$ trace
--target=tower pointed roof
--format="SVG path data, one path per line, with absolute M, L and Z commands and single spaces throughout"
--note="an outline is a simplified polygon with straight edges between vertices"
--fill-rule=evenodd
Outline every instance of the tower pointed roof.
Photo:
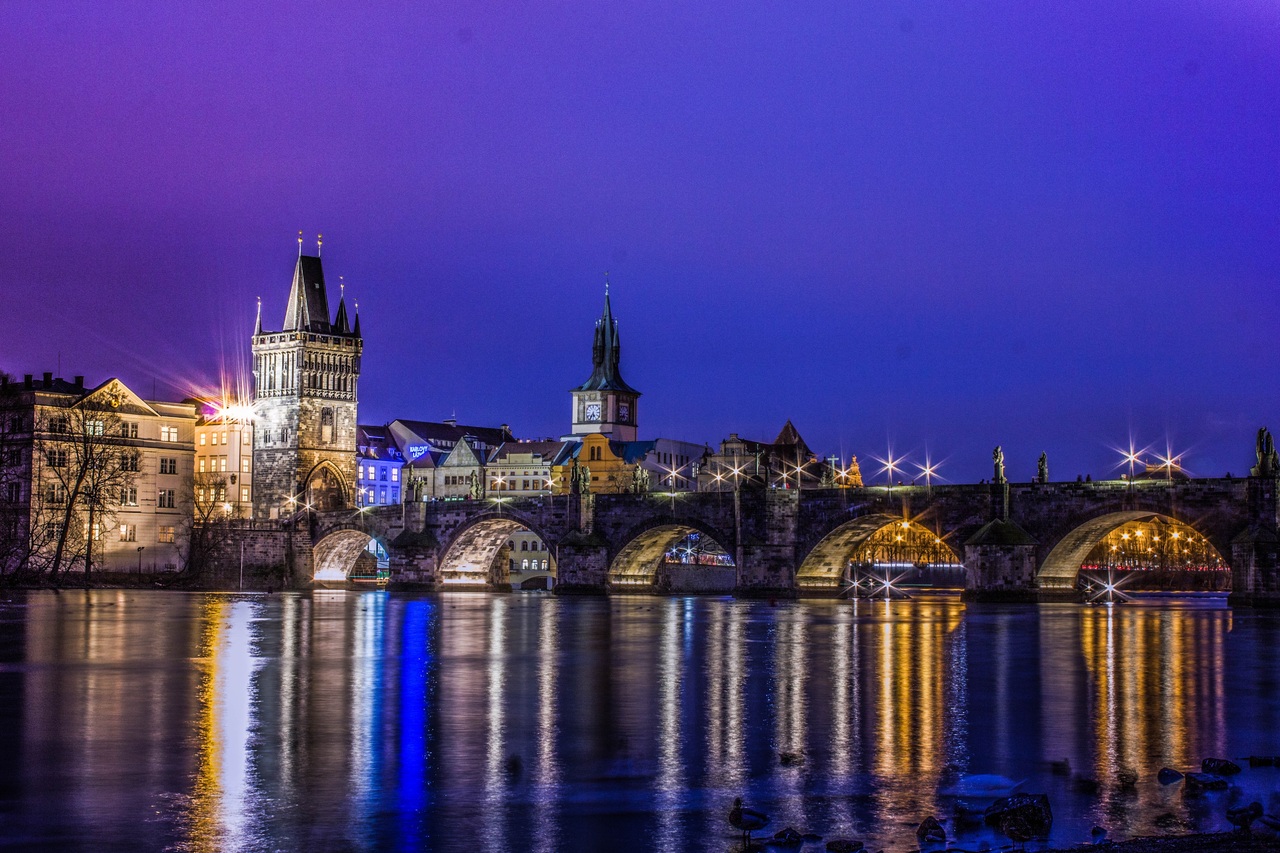
M 296 265 L 282 331 L 310 331 L 331 334 L 334 330 L 330 322 L 326 288 L 320 258 L 300 254 Z
M 339 334 L 350 334 L 350 326 L 345 305 L 345 298 L 340 296 L 340 300 L 333 326 L 335 332 Z
M 606 277 L 604 305 L 601 318 L 596 322 L 593 345 L 593 369 L 590 377 L 585 383 L 572 390 L 579 391 L 603 390 L 624 392 L 639 396 L 639 392 L 627 384 L 620 374 L 620 340 L 617 321 L 612 314 L 608 282 Z
M 794 447 L 797 453 L 807 456 L 813 454 L 789 418 L 772 444 L 776 447 Z

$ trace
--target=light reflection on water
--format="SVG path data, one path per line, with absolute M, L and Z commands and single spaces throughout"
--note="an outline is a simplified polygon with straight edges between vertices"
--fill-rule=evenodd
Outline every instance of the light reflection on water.
M 401 597 L 382 592 L 233 596 L 137 592 L 29 593 L 0 607 L 0 772 L 0 848 L 231 850 L 729 849 L 735 836 L 723 818 L 735 795 L 774 815 L 772 826 L 866 839 L 870 847 L 914 847 L 914 826 L 928 813 L 950 818 L 955 800 L 940 791 L 951 770 L 1007 775 L 1051 796 L 1055 844 L 1085 840 L 1096 823 L 1119 835 L 1225 827 L 1225 802 L 1257 798 L 1275 810 L 1280 769 L 1249 770 L 1236 779 L 1240 791 L 1194 801 L 1153 781 L 1158 767 L 1192 768 L 1204 756 L 1280 755 L 1280 621 L 1273 615 L 1221 606 L 966 606 L 955 600 L 769 603 L 706 598 L 565 599 L 541 595 Z M 960 839 L 970 848 L 1003 841 L 976 828 Z M 1140 777 L 1135 789 L 1122 783 L 1130 769 Z M 1081 793 L 1082 778 L 1096 782 L 1097 793 Z M 783 767 L 784 751 L 801 759 Z

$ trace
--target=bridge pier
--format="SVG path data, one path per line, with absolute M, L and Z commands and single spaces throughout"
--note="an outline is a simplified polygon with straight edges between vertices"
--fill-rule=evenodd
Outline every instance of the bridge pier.
M 554 591 L 559 594 L 605 594 L 608 590 L 609 555 L 607 546 L 594 536 L 578 532 L 568 536 L 560 543 L 556 553 L 557 579 Z

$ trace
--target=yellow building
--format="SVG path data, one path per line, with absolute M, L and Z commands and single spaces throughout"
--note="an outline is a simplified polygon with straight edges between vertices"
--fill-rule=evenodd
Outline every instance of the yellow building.
M 567 494 L 573 491 L 578 477 L 588 487 L 580 490 L 596 494 L 616 494 L 636 491 L 635 474 L 640 458 L 629 459 L 631 452 L 639 452 L 641 457 L 648 451 L 649 442 L 614 442 L 603 434 L 590 434 L 583 436 L 561 463 L 551 468 L 553 494 Z
M 194 430 L 195 455 L 193 493 L 196 517 L 229 516 L 235 518 L 246 518 L 252 516 L 253 482 L 253 415 L 251 407 L 196 400 L 198 415 Z

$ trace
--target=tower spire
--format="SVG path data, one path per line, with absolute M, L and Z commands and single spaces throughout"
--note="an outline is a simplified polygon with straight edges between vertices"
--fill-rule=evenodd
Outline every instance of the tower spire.
M 350 329 L 345 302 L 345 283 L 343 277 L 340 275 L 340 300 L 333 326 L 339 334 L 350 334 Z
M 298 253 L 299 259 L 302 255 L 303 235 L 302 230 L 299 230 L 297 239 L 298 245 Z
M 259 336 L 263 334 L 261 319 L 261 313 L 262 301 L 260 295 L 257 299 L 257 307 L 255 327 L 255 336 Z
M 317 257 L 320 257 L 322 253 L 323 235 L 318 233 L 317 236 Z

